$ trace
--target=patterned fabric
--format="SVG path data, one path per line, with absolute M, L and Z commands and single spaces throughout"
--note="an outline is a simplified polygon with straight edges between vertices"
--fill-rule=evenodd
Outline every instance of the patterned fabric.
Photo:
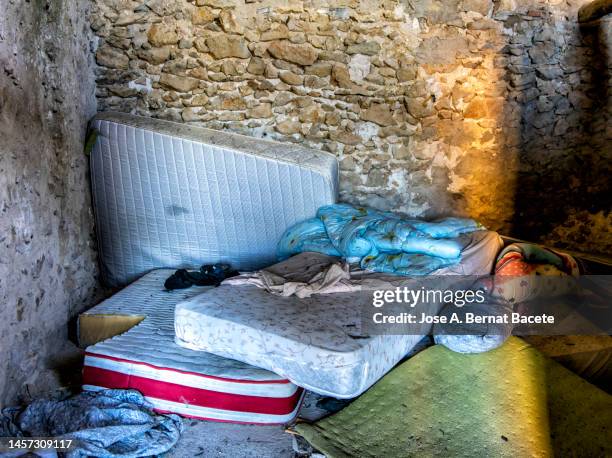
M 579 275 L 579 270 L 578 265 L 574 258 L 567 254 L 538 245 L 526 243 L 514 243 L 505 248 L 499 255 L 497 261 L 495 271 L 495 275 L 527 275 L 536 272 L 560 275 L 565 274 L 575 276 Z
M 277 252 L 281 260 L 294 254 L 305 251 L 314 251 L 330 255 L 342 256 L 352 263 L 357 261 L 363 269 L 400 275 L 426 275 L 446 266 L 457 264 L 461 258 L 461 251 L 465 247 L 458 238 L 460 235 L 484 229 L 481 225 L 470 219 L 458 218 L 447 218 L 434 222 L 427 222 L 411 219 L 404 219 L 396 214 L 343 204 L 333 204 L 319 208 L 316 218 L 305 221 L 291 227 L 284 233 L 279 242 Z
M 566 294 L 574 288 L 574 281 L 559 281 L 560 277 L 577 276 L 579 272 L 577 263 L 571 256 L 534 244 L 516 243 L 504 248 L 497 258 L 494 277 L 481 280 L 479 284 L 492 292 L 492 303 L 483 304 L 488 310 L 479 310 L 480 313 L 512 313 L 515 304 L 523 303 L 542 296 L 551 297 Z M 435 336 L 435 343 L 443 345 L 456 352 L 465 353 L 480 353 L 499 347 L 512 334 L 513 324 L 484 326 L 480 333 L 462 335 L 442 334 Z M 459 312 L 475 312 L 473 306 Z M 473 324 L 470 329 L 475 330 Z
M 579 270 L 578 265 L 574 258 L 567 254 L 533 244 L 523 243 L 514 243 L 505 248 L 498 257 L 496 264 L 493 294 L 508 301 L 512 304 L 526 302 L 542 296 L 552 297 L 567 294 L 574 286 L 572 281 L 558 281 L 558 277 L 579 276 Z

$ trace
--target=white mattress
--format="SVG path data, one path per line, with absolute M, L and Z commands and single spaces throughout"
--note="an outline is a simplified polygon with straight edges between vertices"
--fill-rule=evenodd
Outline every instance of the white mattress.
M 422 339 L 423 335 L 382 335 L 364 336 L 361 331 L 361 311 L 371 308 L 371 296 L 360 294 L 320 294 L 305 298 L 275 296 L 253 285 L 236 286 L 223 285 L 177 304 L 175 315 L 176 342 L 182 346 L 240 360 L 285 376 L 295 384 L 320 394 L 343 398 L 351 398 L 360 395 L 395 365 Z M 491 272 L 495 256 L 501 246 L 501 241 L 497 233 L 481 231 L 468 237 L 469 241 L 462 253 L 462 262 L 451 271 L 444 269 L 438 271 L 438 275 L 485 275 Z M 400 283 L 403 277 L 392 276 Z M 430 330 L 423 329 L 424 335 Z
M 252 285 L 238 286 L 222 285 L 176 305 L 175 329 L 177 343 L 189 349 L 213 352 L 218 355 L 237 359 L 259 367 L 263 367 L 286 377 L 295 384 L 320 394 L 343 398 L 351 398 L 359 395 L 379 379 L 418 343 L 424 336 L 412 335 L 383 335 L 360 337 L 360 308 L 354 302 L 365 295 L 343 294 L 314 295 L 308 298 L 280 297 Z
M 257 269 L 274 262 L 276 243 L 285 229 L 298 221 L 314 216 L 320 206 L 335 202 L 337 193 L 337 161 L 333 155 L 290 144 L 285 144 L 159 120 L 118 113 L 101 113 L 93 119 L 92 126 L 99 134 L 91 155 L 91 175 L 102 276 L 103 281 L 112 286 L 126 285 L 151 269 L 165 267 L 192 267 L 207 263 L 225 261 L 242 270 Z
M 188 289 L 169 292 L 164 290 L 163 282 L 174 270 L 160 269 L 148 274 L 82 315 L 130 315 L 145 316 L 144 320 L 126 332 L 86 348 L 84 389 L 95 390 L 104 387 L 118 387 L 116 380 L 139 388 L 156 409 L 198 418 L 249 423 L 285 423 L 294 418 L 299 407 L 300 389 L 285 378 L 264 369 L 204 352 L 197 352 L 178 346 L 174 340 L 174 307 L 177 302 L 188 299 L 205 291 L 208 287 L 193 287 Z M 100 380 L 99 385 L 87 384 L 88 379 Z
M 178 369 L 194 372 L 200 371 L 209 375 L 224 377 L 236 376 L 237 372 L 241 373 L 243 378 L 257 380 L 270 380 L 279 379 L 277 374 L 236 361 L 201 352 L 194 352 L 179 346 L 174 341 L 174 308 L 176 304 L 200 294 L 211 288 L 205 287 L 192 287 L 184 290 L 166 291 L 163 286 L 165 279 L 175 271 L 168 269 L 160 269 L 149 273 L 136 282 L 123 289 L 98 305 L 87 311 L 81 315 L 141 315 L 147 318 L 125 333 L 88 347 L 87 351 L 125 359 L 136 360 L 155 365 L 168 366 Z

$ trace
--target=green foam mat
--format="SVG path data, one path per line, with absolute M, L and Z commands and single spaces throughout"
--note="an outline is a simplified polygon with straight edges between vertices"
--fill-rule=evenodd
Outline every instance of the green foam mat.
M 441 346 L 431 347 L 397 367 L 359 398 L 341 411 L 314 424 L 299 423 L 295 429 L 315 447 L 331 457 L 493 456 L 499 457 L 580 456 L 612 456 L 612 440 L 609 427 L 612 423 L 612 396 L 595 387 L 548 358 L 520 339 L 512 337 L 500 348 L 486 353 L 471 355 L 455 353 Z

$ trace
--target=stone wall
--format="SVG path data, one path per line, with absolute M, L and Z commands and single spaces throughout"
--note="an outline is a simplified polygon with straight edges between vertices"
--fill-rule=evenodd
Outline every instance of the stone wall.
M 92 244 L 92 223 L 86 157 L 83 153 L 83 139 L 87 120 L 95 111 L 95 87 L 90 50 L 91 31 L 87 22 L 88 2 L 68 0 L 55 1 L 33 0 L 29 2 L 2 2 L 3 10 L 0 19 L 0 305 L 0 407 L 12 404 L 25 396 L 52 390 L 65 381 L 57 371 L 65 362 L 64 356 L 70 352 L 67 335 L 69 319 L 91 302 L 95 290 L 96 260 Z
M 612 223 L 610 179 L 612 175 L 610 170 L 612 142 L 612 90 L 612 14 L 600 20 L 582 25 L 580 31 L 588 48 L 592 53 L 589 58 L 593 66 L 584 69 L 581 73 L 589 83 L 583 89 L 586 95 L 585 104 L 588 109 L 589 99 L 593 105 L 584 118 L 590 125 L 585 131 L 586 136 L 581 151 L 586 152 L 577 157 L 572 169 L 572 175 L 578 176 L 581 182 L 574 181 L 570 183 L 570 192 L 553 194 L 550 200 L 569 208 L 566 212 L 566 220 L 557 226 L 544 238 L 545 242 L 564 248 L 575 248 L 587 252 L 612 254 Z
M 601 56 L 598 27 L 578 27 L 575 13 L 584 1 L 568 0 L 414 0 L 410 1 L 346 0 L 341 2 L 261 0 L 96 0 L 90 24 L 100 40 L 96 53 L 98 109 L 117 110 L 301 144 L 334 152 L 341 162 L 341 199 L 427 218 L 450 214 L 474 216 L 493 229 L 524 238 L 559 240 L 551 230 L 564 225 L 575 230 L 576 214 L 608 218 L 610 207 L 610 142 L 608 94 L 609 58 Z M 570 245 L 582 248 L 577 238 Z

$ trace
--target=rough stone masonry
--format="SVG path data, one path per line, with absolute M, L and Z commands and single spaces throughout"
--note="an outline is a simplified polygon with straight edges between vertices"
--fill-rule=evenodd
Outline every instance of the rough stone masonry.
M 575 12 L 585 1 L 471 0 L 356 1 L 276 0 L 96 0 L 90 24 L 99 38 L 96 54 L 98 109 L 122 111 L 307 145 L 336 153 L 341 163 L 341 200 L 428 218 L 447 214 L 468 215 L 503 233 L 590 251 L 612 252 L 610 202 L 610 148 L 609 55 L 610 21 L 579 27 Z

